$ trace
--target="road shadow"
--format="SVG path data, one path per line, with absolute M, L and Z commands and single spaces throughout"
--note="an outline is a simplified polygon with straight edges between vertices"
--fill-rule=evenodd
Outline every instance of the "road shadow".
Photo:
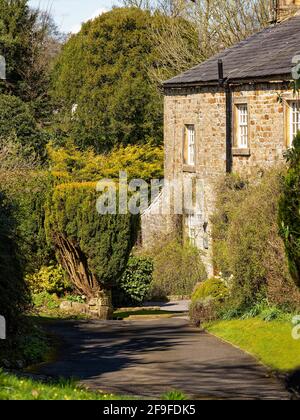
M 49 330 L 61 338 L 62 343 L 58 361 L 41 367 L 41 373 L 53 377 L 74 377 L 90 387 L 110 392 L 155 397 L 173 389 L 180 390 L 197 399 L 289 399 L 288 395 L 281 383 L 269 375 L 266 369 L 256 363 L 254 359 L 235 348 L 205 333 L 188 326 L 186 321 L 177 319 L 146 322 L 129 322 L 119 321 L 111 322 L 89 321 L 63 321 L 46 324 Z
M 300 368 L 296 370 L 287 375 L 286 382 L 287 389 L 294 395 L 294 399 L 300 400 Z

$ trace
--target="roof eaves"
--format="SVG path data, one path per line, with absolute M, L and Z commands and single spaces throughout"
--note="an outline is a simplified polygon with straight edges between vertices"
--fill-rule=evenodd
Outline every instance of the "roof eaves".
M 239 78 L 227 79 L 228 82 L 233 85 L 252 84 L 266 82 L 266 83 L 285 82 L 292 82 L 292 78 L 290 73 L 286 74 L 281 74 L 269 76 L 250 77 L 244 78 Z M 166 82 L 162 85 L 164 89 L 181 89 L 197 87 L 206 87 L 219 86 L 219 80 L 214 80 L 210 81 L 198 81 L 181 83 L 181 82 L 174 83 L 170 83 Z

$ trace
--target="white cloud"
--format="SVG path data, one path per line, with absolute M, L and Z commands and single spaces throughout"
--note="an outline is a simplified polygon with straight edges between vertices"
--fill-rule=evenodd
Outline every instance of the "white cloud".
M 108 9 L 102 8 L 98 8 L 89 18 L 85 20 L 85 22 L 89 20 L 93 20 L 104 13 L 108 12 Z M 81 24 L 77 24 L 71 29 L 71 33 L 75 34 L 79 32 L 81 30 L 82 22 Z

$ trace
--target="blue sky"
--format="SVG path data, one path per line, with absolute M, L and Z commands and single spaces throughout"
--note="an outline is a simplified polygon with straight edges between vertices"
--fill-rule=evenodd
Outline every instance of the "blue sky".
M 29 0 L 29 4 L 33 7 L 38 7 L 41 9 L 50 10 L 60 30 L 66 32 L 78 32 L 80 29 L 81 23 L 98 15 L 105 11 L 109 10 L 112 6 L 118 4 L 118 0 Z

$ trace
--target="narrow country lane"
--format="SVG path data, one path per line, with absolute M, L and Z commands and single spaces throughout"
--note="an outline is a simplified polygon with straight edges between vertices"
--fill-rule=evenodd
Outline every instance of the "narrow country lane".
M 146 397 L 157 397 L 170 390 L 180 390 L 197 399 L 288 399 L 289 396 L 280 382 L 269 376 L 267 371 L 248 355 L 208 334 L 200 332 L 189 325 L 188 321 L 182 318 L 168 319 L 142 322 L 138 321 L 129 322 L 123 321 L 64 321 L 52 323 L 48 328 L 63 340 L 60 359 L 43 367 L 41 373 L 57 377 L 75 377 L 90 388 L 127 395 L 138 395 Z

